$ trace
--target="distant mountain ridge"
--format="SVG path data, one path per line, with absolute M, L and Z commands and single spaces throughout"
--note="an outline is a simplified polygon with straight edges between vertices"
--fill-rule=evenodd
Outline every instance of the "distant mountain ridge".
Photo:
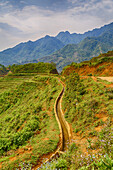
M 112 23 L 104 26 L 100 28 L 89 31 L 83 34 L 77 34 L 75 33 L 71 34 L 67 31 L 65 32 L 61 32 L 55 37 L 51 37 L 48 35 L 38 40 L 34 41 L 35 42 L 30 41 L 23 43 L 21 43 L 14 47 L 0 52 L 0 64 L 7 66 L 9 65 L 23 63 L 21 64 L 32 62 L 37 62 L 41 61 L 46 62 L 55 62 L 57 65 L 58 70 L 61 71 L 63 66 L 64 66 L 71 63 L 72 62 L 80 62 L 86 60 L 87 60 L 100 54 L 101 53 L 106 52 L 113 49 L 113 21 Z
M 63 67 L 72 63 L 72 62 L 76 62 L 77 63 L 91 59 L 93 57 L 97 56 L 102 53 L 104 53 L 110 50 L 113 50 L 113 32 L 109 33 L 103 33 L 101 36 L 97 37 L 88 37 L 83 40 L 78 44 L 69 44 L 64 47 L 61 49 L 53 53 L 52 55 L 43 57 L 44 58 L 40 58 L 39 61 L 44 62 L 55 62 L 57 66 L 58 71 L 61 71 Z
M 113 22 L 100 28 L 92 29 L 94 30 L 86 32 L 83 34 L 78 34 L 74 33 L 70 34 L 68 31 L 64 32 L 61 32 L 55 37 L 64 43 L 65 45 L 70 44 L 77 44 L 81 42 L 84 38 L 89 37 L 97 37 L 102 35 L 103 33 L 108 32 L 112 30 L 113 32 Z
M 53 53 L 54 51 L 58 50 L 63 47 L 64 47 L 64 45 L 61 41 L 54 37 L 51 37 L 47 35 L 45 37 L 33 42 L 32 41 L 24 42 L 26 43 L 21 43 L 14 47 L 3 51 L 4 52 L 0 52 L 0 63 L 4 65 L 10 65 L 16 63 L 20 63 L 24 61 L 31 60 L 37 60 L 42 57 Z

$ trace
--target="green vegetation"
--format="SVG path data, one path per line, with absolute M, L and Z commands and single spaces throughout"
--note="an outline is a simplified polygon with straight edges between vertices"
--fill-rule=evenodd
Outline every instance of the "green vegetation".
M 94 155 L 89 155 L 88 157 L 84 157 L 84 155 L 81 155 L 77 153 L 76 155 L 73 153 L 67 152 L 62 155 L 64 156 L 59 156 L 61 157 L 56 160 L 51 161 L 53 162 L 47 163 L 44 165 L 41 166 L 43 167 L 36 169 L 39 170 L 51 170 L 49 169 L 53 170 L 57 169 L 66 170 L 69 168 L 71 170 L 91 170 L 89 169 L 96 170 L 112 170 L 113 166 L 113 159 L 110 158 L 107 154 L 103 156 L 98 155 L 98 156 L 95 157 Z M 61 166 L 58 166 L 59 165 Z
M 51 63 L 44 63 L 40 62 L 38 63 L 30 63 L 23 65 L 15 65 L 15 64 L 11 66 L 9 66 L 10 70 L 14 73 L 44 73 L 42 74 L 47 73 L 52 73 L 57 74 L 57 71 L 54 63 L 52 64 L 53 63 L 49 64 Z
M 41 63 L 36 64 L 14 65 L 9 67 L 13 72 L 4 77 L 0 77 L 0 166 L 1 170 L 24 169 L 29 170 L 39 163 L 42 163 L 41 170 L 48 169 L 46 170 L 54 169 L 87 170 L 93 169 L 104 170 L 110 170 L 113 166 L 113 88 L 111 84 L 99 79 L 93 80 L 90 73 L 88 78 L 83 78 L 81 77 L 73 71 L 69 76 L 59 76 L 66 86 L 62 102 L 62 108 L 65 114 L 65 118 L 70 124 L 72 131 L 72 139 L 67 151 L 51 162 L 44 164 L 43 163 L 46 159 L 46 155 L 55 151 L 59 143 L 59 129 L 55 118 L 54 109 L 54 104 L 58 95 L 61 91 L 62 87 L 55 74 L 51 74 L 55 68 L 55 64 Z M 112 62 L 112 51 L 99 57 L 92 59 L 97 64 L 106 60 Z M 93 63 L 90 61 L 78 64 L 74 63 L 71 64 L 75 67 L 81 67 L 88 64 L 90 67 Z M 101 71 L 104 67 L 104 65 L 97 68 Z
M 77 170 L 75 169 L 82 170 L 88 170 L 92 169 L 105 170 L 111 170 L 113 166 L 113 123 L 112 119 L 113 115 L 113 111 L 111 106 L 113 106 L 113 98 L 109 97 L 109 93 L 111 94 L 113 91 L 112 87 L 109 88 L 102 84 L 103 80 L 95 82 L 90 77 L 87 79 L 81 79 L 78 75 L 73 72 L 73 73 L 66 77 L 62 77 L 62 81 L 64 80 L 66 84 L 65 92 L 63 98 L 63 109 L 65 113 L 65 117 L 70 124 L 72 125 L 73 129 L 73 138 L 69 146 L 67 151 L 63 154 L 56 160 L 52 161 L 52 162 L 42 166 L 41 170 L 45 169 L 49 170 L 50 169 L 52 170 L 57 169 L 57 165 L 62 165 L 61 162 L 67 163 L 64 165 L 64 169 Z M 83 140 L 83 143 L 80 142 Z M 98 131 L 98 127 L 100 130 Z
M 7 73 L 8 72 L 5 66 L 4 66 L 0 64 L 0 75 L 3 75 Z
M 90 76 L 88 79 L 82 80 L 83 79 L 80 80 L 79 76 L 76 74 L 74 73 L 67 77 L 66 78 L 66 90 L 63 99 L 63 109 L 65 112 L 65 116 L 68 121 L 72 123 L 74 128 L 75 128 L 75 132 L 78 128 L 79 131 L 84 129 L 86 127 L 90 128 L 90 125 L 92 128 L 92 123 L 95 122 L 95 124 L 98 120 L 98 118 L 94 115 L 101 113 L 102 108 L 106 108 L 105 111 L 106 115 L 109 115 L 109 117 L 112 117 L 113 113 L 113 111 L 110 106 L 113 105 L 113 99 L 112 95 L 113 89 L 109 87 L 105 87 L 105 86 L 98 82 L 94 82 Z
M 0 137 L 0 162 L 2 162 L 2 169 L 6 170 L 9 169 L 17 168 L 21 167 L 21 162 L 25 162 L 26 168 L 30 164 L 31 166 L 35 165 L 37 161 L 40 161 L 40 157 L 44 154 L 54 151 L 57 147 L 59 140 L 59 131 L 57 123 L 55 118 L 54 111 L 54 104 L 57 97 L 61 90 L 61 86 L 58 82 L 57 78 L 50 76 L 29 76 L 29 74 L 25 76 L 18 76 L 18 77 L 11 75 L 4 78 L 0 78 Z M 14 157 L 14 161 L 9 161 L 13 159 Z

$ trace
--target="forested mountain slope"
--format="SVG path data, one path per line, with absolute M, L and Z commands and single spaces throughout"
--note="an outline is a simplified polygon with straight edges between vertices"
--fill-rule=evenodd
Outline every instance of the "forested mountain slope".
M 108 32 L 112 32 L 113 30 L 113 23 L 111 23 L 109 24 L 104 26 L 100 28 L 93 29 L 92 31 L 85 32 L 84 34 L 80 34 L 74 33 L 70 34 L 68 31 L 64 32 L 60 32 L 56 37 L 58 39 L 66 45 L 69 44 L 77 44 L 81 42 L 84 38 L 89 37 L 96 37 L 100 36 L 104 33 Z
M 109 33 L 105 33 L 98 37 L 88 37 L 86 38 L 78 44 L 71 44 L 67 45 L 63 48 L 53 53 L 52 55 L 41 58 L 39 61 L 44 62 L 55 62 L 59 71 L 61 71 L 63 67 L 74 62 L 78 63 L 83 61 L 91 59 L 93 57 L 97 56 L 102 53 L 104 53 L 108 51 L 113 49 L 113 32 Z
M 24 42 L 26 43 L 21 43 L 14 47 L 3 51 L 4 52 L 0 52 L 0 63 L 6 66 L 23 62 L 31 60 L 38 60 L 40 58 L 45 56 L 46 55 L 52 54 L 53 52 L 63 47 L 64 45 L 61 41 L 53 37 L 47 36 L 45 37 L 33 42 L 32 41 Z
M 12 48 L 4 50 L 5 51 L 0 52 L 0 64 L 7 66 L 10 65 L 19 63 L 23 64 L 31 62 L 37 62 L 41 61 L 46 62 L 55 62 L 57 65 L 58 70 L 61 71 L 64 66 L 71 63 L 72 62 L 80 62 L 91 58 L 100 54 L 101 53 L 106 52 L 113 49 L 113 23 L 111 23 L 100 28 L 89 31 L 83 34 L 71 34 L 67 31 L 65 32 L 61 32 L 55 37 L 46 36 L 40 39 L 33 42 L 34 41 L 30 41 L 23 43 L 21 43 Z M 61 51 L 56 51 L 59 50 Z

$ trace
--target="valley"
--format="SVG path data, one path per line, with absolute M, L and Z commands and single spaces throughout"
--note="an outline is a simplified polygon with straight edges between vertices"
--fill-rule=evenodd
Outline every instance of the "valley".
M 113 170 L 113 0 L 60 0 L 1 0 L 0 3 L 0 170 Z
M 37 170 L 63 169 L 78 170 L 95 168 L 100 170 L 103 169 L 107 170 L 108 168 L 113 166 L 112 162 L 113 158 L 113 89 L 113 66 L 112 68 L 113 60 L 113 51 L 109 51 L 108 53 L 105 53 L 91 59 L 91 60 L 78 63 L 72 63 L 63 68 L 62 72 L 59 76 L 54 63 L 45 63 L 41 62 L 37 63 L 30 63 L 22 65 L 14 65 L 7 67 L 1 66 L 0 89 L 0 166 L 1 170 L 7 170 L 11 169 L 17 170 L 24 169 L 28 170 L 32 169 Z M 2 74 L 4 70 L 4 74 Z

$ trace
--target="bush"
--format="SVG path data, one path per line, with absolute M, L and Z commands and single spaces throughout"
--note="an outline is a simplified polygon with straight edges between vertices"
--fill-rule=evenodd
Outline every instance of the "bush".
M 55 167 L 59 170 L 59 169 L 62 170 L 67 170 L 67 163 L 65 159 L 59 159 Z

